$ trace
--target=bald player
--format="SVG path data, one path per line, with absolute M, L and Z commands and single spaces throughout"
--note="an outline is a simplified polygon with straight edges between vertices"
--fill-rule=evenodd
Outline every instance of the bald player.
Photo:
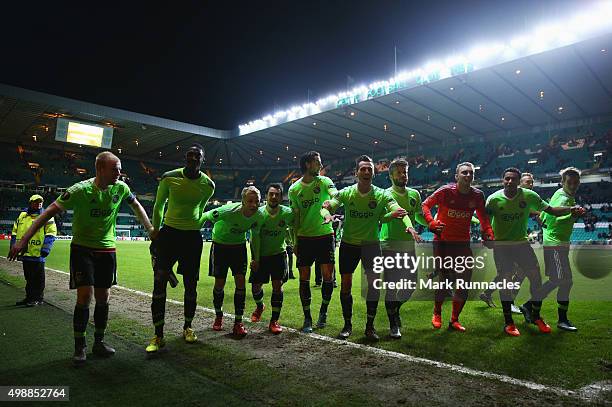
M 18 242 L 14 245 L 9 254 L 9 260 L 13 260 L 23 252 L 32 236 L 56 214 L 70 209 L 74 211 L 72 223 L 73 237 L 70 248 L 70 289 L 77 289 L 77 299 L 74 311 L 73 324 L 75 349 L 73 359 L 74 364 L 83 364 L 86 360 L 86 330 L 89 318 L 89 307 L 93 297 L 96 301 L 94 315 L 95 332 L 92 352 L 99 356 L 106 357 L 114 355 L 115 350 L 103 341 L 108 318 L 110 287 L 117 284 L 116 261 L 116 236 L 115 231 L 117 214 L 123 201 L 127 202 L 138 219 L 151 236 L 153 227 L 145 211 L 125 183 L 119 180 L 121 169 L 121 160 L 109 151 L 97 155 L 95 163 L 96 177 L 75 184 L 70 187 L 38 217 Z

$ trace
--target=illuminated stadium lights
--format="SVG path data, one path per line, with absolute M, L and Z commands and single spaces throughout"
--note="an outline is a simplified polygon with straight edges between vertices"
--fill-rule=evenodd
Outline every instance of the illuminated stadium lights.
M 480 44 L 461 54 L 454 55 L 448 58 L 430 62 L 421 67 L 408 71 L 401 71 L 395 76 L 383 81 L 375 81 L 367 86 L 361 85 L 350 90 L 322 98 L 313 103 L 308 103 L 275 113 L 239 126 L 239 134 L 243 135 L 325 111 L 384 96 L 388 94 L 471 72 L 475 70 L 497 65 L 501 63 L 568 45 L 609 32 L 612 28 L 612 1 L 596 3 L 576 14 L 559 20 L 534 27 L 531 31 L 512 38 L 506 42 L 496 42 Z M 351 111 L 350 116 L 354 117 L 355 113 Z

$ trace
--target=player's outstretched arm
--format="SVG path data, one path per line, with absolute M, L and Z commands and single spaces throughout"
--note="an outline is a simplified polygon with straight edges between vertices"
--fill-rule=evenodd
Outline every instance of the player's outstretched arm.
M 150 221 L 148 216 L 146 212 L 138 200 L 134 199 L 131 203 L 129 203 L 130 207 L 137 218 L 139 222 L 145 229 L 149 235 L 152 240 L 157 237 L 158 229 L 155 229 Z
M 563 217 L 567 215 L 578 217 L 582 216 L 586 213 L 585 209 L 579 206 L 567 207 L 563 206 L 557 207 L 548 206 L 547 208 L 542 211 L 557 217 Z
M 50 220 L 54 216 L 63 210 L 54 202 L 39 216 L 35 220 L 22 237 L 21 240 L 15 242 L 9 253 L 7 257 L 9 261 L 16 260 L 17 256 L 24 251 L 27 247 L 28 243 L 34 234 Z

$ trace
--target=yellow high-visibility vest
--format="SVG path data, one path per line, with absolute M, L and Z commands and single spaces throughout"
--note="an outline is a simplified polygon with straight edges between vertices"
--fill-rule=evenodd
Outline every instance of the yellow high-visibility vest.
M 41 249 L 44 242 L 45 236 L 57 236 L 57 228 L 54 220 L 52 217 L 48 222 L 33 235 L 28 244 L 27 251 L 22 255 L 25 257 L 40 257 Z M 26 212 L 21 212 L 14 223 L 11 235 L 16 236 L 16 240 L 20 240 L 38 216 L 38 214 L 29 214 Z

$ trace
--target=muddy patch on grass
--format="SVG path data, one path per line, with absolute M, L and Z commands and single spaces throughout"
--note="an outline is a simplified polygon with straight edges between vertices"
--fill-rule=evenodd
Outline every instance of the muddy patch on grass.
M 214 317 L 212 313 L 198 308 L 193 325 L 202 343 L 230 350 L 235 349 L 240 355 L 240 364 L 256 361 L 276 370 L 285 380 L 278 387 L 299 383 L 313 383 L 316 390 L 329 395 L 334 404 L 339 404 L 344 397 L 355 403 L 355 395 L 365 394 L 369 403 L 373 400 L 378 404 L 393 405 L 515 405 L 571 405 L 584 404 L 583 400 L 566 396 L 550 390 L 533 390 L 520 385 L 502 382 L 491 378 L 480 377 L 399 358 L 383 351 L 379 352 L 335 341 L 330 342 L 289 330 L 275 336 L 268 332 L 266 323 L 246 324 L 249 333 L 242 341 L 231 338 L 232 318 L 225 317 L 224 332 L 214 332 L 211 327 Z M 150 306 L 151 299 L 140 294 L 113 287 L 111 291 L 110 316 L 119 315 L 145 327 L 149 327 L 153 336 Z M 72 314 L 76 294 L 68 289 L 68 275 L 47 270 L 45 301 Z M 165 333 L 167 337 L 181 335 L 183 321 L 183 306 L 169 302 L 166 304 Z M 21 265 L 0 259 L 0 267 L 13 275 L 22 275 Z M 226 306 L 232 307 L 231 301 L 232 293 L 226 294 Z M 305 395 L 303 404 L 308 404 L 308 394 Z M 261 388 L 269 388 L 271 384 L 265 383 Z M 240 391 L 240 383 L 235 383 L 235 387 Z M 142 343 L 143 357 L 146 343 Z M 213 302 L 200 299 L 201 303 Z M 592 401 L 606 402 L 599 398 Z M 274 399 L 270 397 L 269 402 L 274 404 Z

